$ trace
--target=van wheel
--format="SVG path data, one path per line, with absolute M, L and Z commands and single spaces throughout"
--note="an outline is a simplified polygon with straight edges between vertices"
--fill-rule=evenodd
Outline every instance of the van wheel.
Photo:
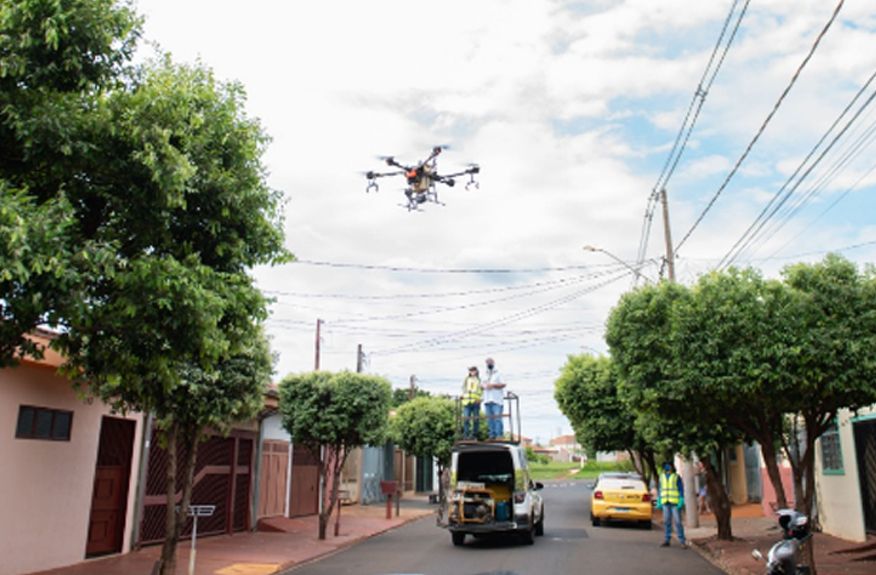
M 464 545 L 465 538 L 466 534 L 463 532 L 451 532 L 452 542 L 454 546 L 460 546 Z
M 534 529 L 531 525 L 529 528 L 521 532 L 520 535 L 522 542 L 527 545 L 533 545 L 535 540 L 535 534 Z
M 538 536 L 543 536 L 544 534 L 544 517 L 542 514 L 542 518 L 539 521 L 535 526 L 535 535 Z

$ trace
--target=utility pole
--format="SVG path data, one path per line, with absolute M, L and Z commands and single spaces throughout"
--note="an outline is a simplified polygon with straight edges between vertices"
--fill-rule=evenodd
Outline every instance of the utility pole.
M 666 250 L 666 260 L 669 282 L 675 283 L 674 253 L 674 249 L 672 244 L 671 231 L 669 220 L 669 213 L 667 195 L 665 188 L 662 188 L 660 194 L 664 223 L 664 231 Z
M 321 332 L 321 327 L 324 322 L 320 319 L 317 319 L 316 324 L 315 347 L 315 364 L 314 370 L 319 372 L 320 366 L 320 354 Z
M 684 486 L 685 510 L 687 527 L 699 527 L 699 516 L 694 479 L 693 462 L 682 457 L 681 474 Z M 664 233 L 666 249 L 666 259 L 668 278 L 671 283 L 675 282 L 674 250 L 672 242 L 667 194 L 666 189 L 662 187 L 660 194 L 664 223 Z
M 356 372 L 361 373 L 363 369 L 363 356 L 364 356 L 362 348 L 362 344 L 358 344 L 357 350 Z
M 415 375 L 411 375 L 409 380 L 410 384 L 409 391 L 409 400 L 413 400 L 415 395 L 415 389 L 416 377 Z

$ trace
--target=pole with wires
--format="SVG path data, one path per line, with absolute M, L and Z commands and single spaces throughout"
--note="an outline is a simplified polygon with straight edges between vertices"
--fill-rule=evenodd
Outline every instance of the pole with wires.
M 699 512 L 696 502 L 696 491 L 694 483 L 694 472 L 692 460 L 680 457 L 682 463 L 681 468 L 681 473 L 684 489 L 684 498 L 687 503 L 685 510 L 686 522 L 688 527 L 699 527 Z M 676 281 L 674 255 L 669 216 L 669 211 L 667 193 L 665 187 L 660 190 L 660 198 L 664 223 L 664 236 L 666 248 L 666 265 L 669 282 L 673 283 Z

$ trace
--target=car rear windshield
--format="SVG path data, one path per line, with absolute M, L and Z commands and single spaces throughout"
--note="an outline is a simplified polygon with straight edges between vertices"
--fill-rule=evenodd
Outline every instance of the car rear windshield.
M 457 479 L 461 481 L 479 482 L 491 484 L 496 483 L 513 483 L 514 474 L 513 461 L 509 451 L 479 451 L 463 452 L 458 455 Z
M 597 488 L 603 490 L 622 490 L 643 491 L 647 491 L 644 482 L 638 480 L 613 478 L 599 480 Z

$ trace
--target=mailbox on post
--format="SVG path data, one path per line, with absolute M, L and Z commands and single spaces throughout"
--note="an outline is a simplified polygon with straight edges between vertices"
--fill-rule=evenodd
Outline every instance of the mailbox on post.
M 194 575 L 195 571 L 196 555 L 197 526 L 199 517 L 210 517 L 214 514 L 216 507 L 215 505 L 189 505 L 188 515 L 193 518 L 193 524 L 191 544 L 191 549 L 188 575 Z
M 392 513 L 391 515 L 392 500 L 395 496 L 396 506 L 396 516 L 399 516 L 399 506 L 400 494 L 398 490 L 398 481 L 380 481 L 381 492 L 386 496 L 386 501 L 387 505 L 386 510 L 386 518 L 391 520 Z

